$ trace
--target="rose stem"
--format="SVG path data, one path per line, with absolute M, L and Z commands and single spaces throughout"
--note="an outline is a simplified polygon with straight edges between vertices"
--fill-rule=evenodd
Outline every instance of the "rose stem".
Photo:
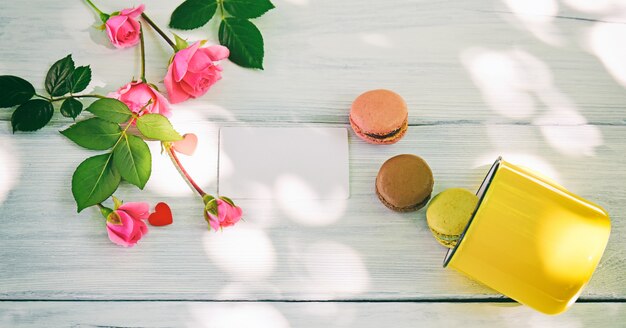
M 99 99 L 107 98 L 106 96 L 95 94 L 79 95 L 75 95 L 67 96 L 56 98 L 44 96 L 39 94 L 35 93 L 35 96 L 45 99 L 52 102 L 64 100 L 70 98 L 101 98 Z
M 146 83 L 145 72 L 145 55 L 144 36 L 143 29 L 141 23 L 140 26 L 140 42 L 141 72 L 141 78 L 142 82 Z
M 96 94 L 88 94 L 86 95 L 72 95 L 71 97 L 77 98 L 98 98 L 103 99 L 108 97 L 102 95 Z M 53 100 L 58 100 L 70 98 L 70 97 L 69 95 L 68 97 L 58 98 L 57 98 Z
M 144 13 L 140 14 L 144 20 L 153 28 L 157 31 L 157 32 L 174 50 L 176 52 L 179 50 L 175 44 L 158 26 Z
M 112 213 L 113 211 L 107 207 L 103 206 L 102 203 L 98 203 L 95 205 L 97 205 L 100 211 L 104 218 L 108 220 L 108 215 Z
M 206 194 L 195 182 L 183 167 L 175 153 L 172 149 L 171 143 L 163 143 L 163 145 L 172 162 L 185 181 L 202 197 Z
M 85 0 L 98 14 L 102 16 L 104 13 L 95 6 L 95 4 L 94 4 L 89 0 Z

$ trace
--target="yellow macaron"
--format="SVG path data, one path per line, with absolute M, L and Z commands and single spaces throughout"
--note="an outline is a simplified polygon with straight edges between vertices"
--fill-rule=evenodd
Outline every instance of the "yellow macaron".
M 429 228 L 439 243 L 446 247 L 451 248 L 455 247 L 457 242 L 476 208 L 478 201 L 478 197 L 469 191 L 461 188 L 451 188 L 440 193 L 433 198 L 428 206 L 426 213 L 427 221 Z

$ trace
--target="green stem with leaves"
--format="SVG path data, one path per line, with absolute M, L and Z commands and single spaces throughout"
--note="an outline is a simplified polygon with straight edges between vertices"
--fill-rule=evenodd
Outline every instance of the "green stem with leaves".
M 115 149 L 122 139 L 126 137 L 127 131 L 139 117 L 144 110 L 152 103 L 152 100 L 150 100 L 140 109 L 138 113 L 133 113 L 131 118 L 126 124 L 115 144 L 111 147 L 112 151 L 111 150 L 110 156 L 112 156 Z
M 35 96 L 46 100 L 51 101 L 52 98 L 45 96 L 35 93 Z
M 59 101 L 64 100 L 70 98 L 95 98 L 102 99 L 107 98 L 106 96 L 95 94 L 89 94 L 85 95 L 76 95 L 68 96 L 57 98 L 51 98 L 51 101 Z
M 164 40 L 173 48 L 175 52 L 179 51 L 181 49 L 178 49 L 176 45 L 159 27 L 144 13 L 142 13 L 141 16 Z
M 35 94 L 35 96 L 49 101 L 52 102 L 60 101 L 65 100 L 69 98 L 97 98 L 102 99 L 107 97 L 102 95 L 96 94 L 77 95 L 73 95 L 56 98 L 44 96 L 45 95 Z
M 172 148 L 172 144 L 168 142 L 163 142 L 162 144 L 166 152 L 170 158 L 177 170 L 190 187 L 192 187 L 199 195 L 202 199 L 206 195 L 207 195 L 191 177 L 182 165 L 176 154 Z
M 115 150 L 115 149 L 121 140 L 126 137 L 127 131 L 137 119 L 139 117 L 138 114 L 133 114 L 133 116 L 131 120 L 129 120 L 127 124 L 122 131 L 120 136 L 114 145 L 111 149 Z
M 142 111 L 150 105 L 152 101 L 150 101 L 145 105 L 143 106 L 137 114 L 133 113 L 133 115 L 121 133 L 115 144 L 113 145 L 112 150 L 109 154 L 108 161 L 110 161 L 113 155 L 115 149 L 122 139 L 126 138 L 127 131 L 137 119 Z M 109 214 L 113 212 L 110 208 L 103 206 L 102 203 L 97 203 L 98 208 L 104 217 L 108 220 L 109 218 Z

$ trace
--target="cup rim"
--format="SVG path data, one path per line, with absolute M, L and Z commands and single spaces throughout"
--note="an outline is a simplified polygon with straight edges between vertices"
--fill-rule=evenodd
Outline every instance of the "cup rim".
M 492 165 L 476 193 L 479 198 L 479 200 L 468 222 L 460 236 L 457 242 L 455 247 L 448 250 L 444 258 L 443 267 L 446 268 L 459 247 L 464 239 L 466 233 L 473 221 L 480 206 L 483 201 L 487 191 L 489 188 L 495 176 L 502 161 L 502 157 L 500 155 Z

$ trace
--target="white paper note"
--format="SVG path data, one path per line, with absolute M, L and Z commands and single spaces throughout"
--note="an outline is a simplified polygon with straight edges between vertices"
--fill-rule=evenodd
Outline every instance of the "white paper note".
M 243 127 L 226 127 L 220 129 L 219 149 L 218 184 L 218 194 L 234 198 L 250 199 L 349 199 L 349 159 L 347 129 L 341 128 L 296 127 L 288 128 Z

